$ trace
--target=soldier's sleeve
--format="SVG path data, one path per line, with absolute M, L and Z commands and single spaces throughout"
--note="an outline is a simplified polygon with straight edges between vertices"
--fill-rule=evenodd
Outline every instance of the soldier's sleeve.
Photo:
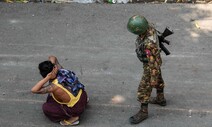
M 143 58 L 142 53 L 142 52 L 140 48 L 141 48 L 141 44 L 139 40 L 139 38 L 137 38 L 135 44 L 136 48 L 135 51 L 138 58 L 142 63 L 143 61 L 142 56 Z
M 151 41 L 147 44 L 147 45 L 145 49 L 145 52 L 147 56 L 149 68 L 150 68 L 150 73 L 151 77 L 150 82 L 151 85 L 157 85 L 157 83 L 159 72 L 160 65 L 158 60 L 159 58 L 158 59 L 159 55 L 159 50 L 157 44 Z

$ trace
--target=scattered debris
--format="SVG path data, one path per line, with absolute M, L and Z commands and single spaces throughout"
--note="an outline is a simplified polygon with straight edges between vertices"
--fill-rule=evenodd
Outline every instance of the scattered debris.
M 195 23 L 196 28 L 200 29 L 200 27 L 197 21 Z
M 189 112 L 188 115 L 190 118 L 192 115 L 192 110 L 191 109 L 187 111 Z
M 108 0 L 108 3 L 116 4 L 114 3 L 124 4 L 129 3 L 129 0 Z
M 30 1 L 26 0 L 5 0 L 5 2 L 10 3 L 18 2 L 23 3 L 28 3 Z
M 119 104 L 124 102 L 125 100 L 126 99 L 122 96 L 120 95 L 116 95 L 111 99 L 111 103 L 114 104 Z
M 156 4 L 161 3 L 193 3 L 193 4 L 197 3 L 208 4 L 212 4 L 212 0 L 3 0 L 4 2 L 11 3 L 19 2 L 22 3 L 34 2 L 35 3 L 39 2 L 44 3 L 70 3 L 74 2 L 79 3 L 106 3 L 115 4 L 119 3 L 117 4 L 135 3 L 152 3 Z

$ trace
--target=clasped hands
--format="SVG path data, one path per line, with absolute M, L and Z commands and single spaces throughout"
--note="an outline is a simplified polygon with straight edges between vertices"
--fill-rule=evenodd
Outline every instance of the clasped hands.
M 58 71 L 58 69 L 57 65 L 54 65 L 53 69 L 49 74 L 48 73 L 46 77 L 50 79 L 55 79 L 57 75 Z

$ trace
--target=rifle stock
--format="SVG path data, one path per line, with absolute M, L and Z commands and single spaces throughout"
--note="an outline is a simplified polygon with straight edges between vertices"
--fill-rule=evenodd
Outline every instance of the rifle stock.
M 172 32 L 174 31 L 169 30 L 166 26 L 166 28 L 162 34 L 160 34 L 162 33 L 158 31 L 158 33 L 161 35 L 158 35 L 159 41 L 159 47 L 160 47 L 162 51 L 165 51 L 163 52 L 167 55 L 170 55 L 170 53 L 167 48 L 162 44 L 165 43 L 169 45 L 170 43 L 171 42 L 167 40 L 164 38 L 174 33 Z

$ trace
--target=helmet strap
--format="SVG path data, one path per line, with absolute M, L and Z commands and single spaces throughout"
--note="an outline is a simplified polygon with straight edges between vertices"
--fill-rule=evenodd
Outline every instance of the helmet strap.
M 146 37 L 148 29 L 146 32 L 138 36 L 141 38 L 144 39 Z

